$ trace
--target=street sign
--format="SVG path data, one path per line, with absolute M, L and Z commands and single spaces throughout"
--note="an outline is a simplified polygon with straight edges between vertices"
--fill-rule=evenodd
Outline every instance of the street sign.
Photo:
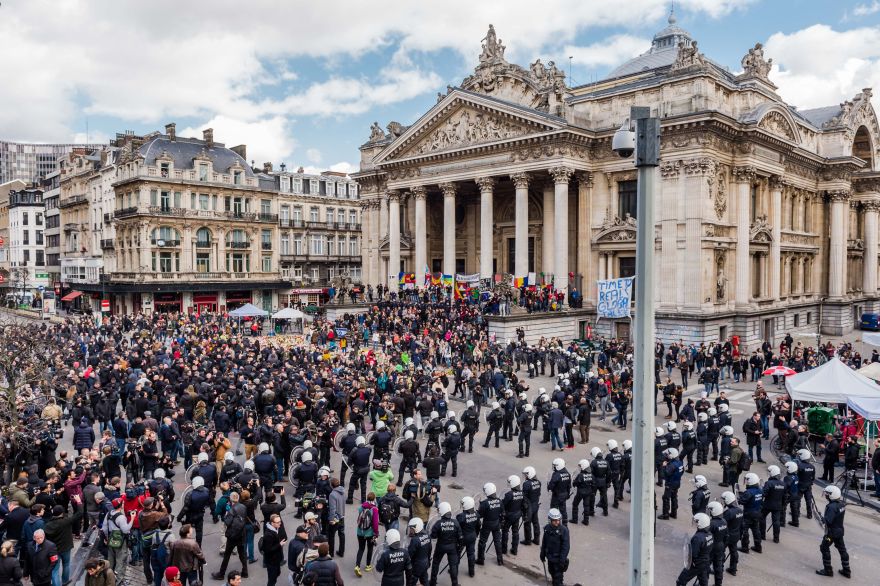
M 38 286 L 38 291 L 42 292 L 45 291 L 45 287 L 43 285 L 39 285 L 41 286 Z
M 35 273 L 35 278 L 40 279 L 48 279 L 49 276 L 48 273 Z
M 5 240 L 1 237 L 0 238 L 0 246 L 3 246 L 5 244 Z
M 109 312 L 110 310 L 110 301 L 107 299 L 103 299 L 105 300 L 101 300 L 101 311 L 104 312 Z

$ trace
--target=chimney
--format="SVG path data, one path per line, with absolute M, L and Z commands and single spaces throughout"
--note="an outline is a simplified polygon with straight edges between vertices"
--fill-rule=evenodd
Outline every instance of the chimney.
M 210 149 L 214 147 L 213 128 L 208 128 L 203 130 L 203 139 L 206 144 L 206 148 Z
M 282 162 L 280 165 L 280 169 L 282 173 L 286 171 L 286 164 Z
M 235 146 L 230 149 L 237 154 L 243 159 L 247 162 L 246 149 L 246 145 L 241 145 Z
M 166 124 L 165 127 L 166 134 L 173 142 L 176 138 L 176 124 L 172 122 L 173 123 Z
M 263 165 L 263 172 L 266 173 L 271 173 L 273 169 L 273 166 L 271 162 L 264 162 Z

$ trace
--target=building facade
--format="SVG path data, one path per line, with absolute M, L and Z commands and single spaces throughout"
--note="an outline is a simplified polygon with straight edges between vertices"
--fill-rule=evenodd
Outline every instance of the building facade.
M 6 250 L 3 269 L 5 273 L 3 283 L 6 287 L 7 292 L 37 297 L 42 290 L 51 286 L 46 267 L 45 248 L 45 210 L 42 190 L 32 187 L 23 187 L 16 190 L 10 190 L 7 197 L 0 200 L 0 216 L 6 216 L 2 223 L 7 225 L 3 246 Z
M 100 148 L 100 145 L 71 144 L 41 144 L 0 141 L 0 184 L 17 179 L 30 183 L 43 181 L 48 174 L 57 169 L 57 162 L 59 158 L 78 148 L 85 148 L 89 149 Z
M 49 276 L 49 280 L 56 291 L 61 293 L 61 265 L 60 261 L 61 243 L 61 230 L 60 226 L 61 212 L 59 205 L 60 194 L 61 172 L 57 169 L 48 173 L 41 183 L 43 191 L 43 200 L 45 208 L 45 239 L 46 271 Z
M 398 271 L 460 273 L 542 275 L 564 291 L 577 286 L 583 293 L 585 308 L 595 308 L 596 280 L 635 275 L 636 172 L 631 159 L 621 159 L 610 150 L 612 135 L 628 117 L 631 106 L 648 106 L 662 124 L 661 166 L 656 171 L 657 216 L 655 220 L 657 332 L 664 338 L 704 341 L 737 335 L 747 343 L 777 339 L 789 331 L 841 333 L 851 330 L 860 312 L 880 309 L 877 278 L 880 171 L 877 160 L 880 131 L 868 88 L 841 105 L 800 112 L 779 97 L 760 43 L 747 51 L 737 75 L 700 54 L 695 40 L 670 17 L 669 25 L 655 36 L 650 50 L 595 83 L 570 88 L 555 63 L 537 60 L 526 68 L 507 62 L 503 45 L 490 26 L 475 72 L 439 97 L 436 105 L 409 127 L 393 122 L 384 130 L 374 123 L 369 141 L 361 147 L 361 169 L 353 176 L 361 186 L 363 275 L 367 284 L 395 283 Z M 598 333 L 628 337 L 629 320 L 599 320 Z M 583 322 L 596 322 L 588 310 Z

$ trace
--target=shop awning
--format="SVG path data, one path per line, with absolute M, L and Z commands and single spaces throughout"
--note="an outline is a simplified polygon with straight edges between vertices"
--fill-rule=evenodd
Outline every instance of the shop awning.
M 78 291 L 73 291 L 61 298 L 61 301 L 66 302 L 72 301 L 82 295 L 82 292 Z

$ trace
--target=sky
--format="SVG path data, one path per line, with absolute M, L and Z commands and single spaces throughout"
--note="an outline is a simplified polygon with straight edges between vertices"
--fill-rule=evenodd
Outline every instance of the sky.
M 481 40 L 491 22 L 507 47 L 507 60 L 524 66 L 538 58 L 556 61 L 576 85 L 603 78 L 612 68 L 648 49 L 652 35 L 666 25 L 670 0 L 326 0 L 316 1 L 225 0 L 2 0 L 0 7 L 0 141 L 59 142 L 105 142 L 126 129 L 145 134 L 175 121 L 178 135 L 201 137 L 201 129 L 213 127 L 215 139 L 228 145 L 247 144 L 249 159 L 311 170 L 355 171 L 372 122 L 411 124 L 436 102 L 436 93 L 459 84 L 477 65 Z M 880 88 L 880 0 L 676 0 L 674 10 L 679 25 L 689 31 L 707 57 L 738 72 L 742 56 L 757 42 L 765 43 L 765 57 L 774 59 L 771 77 L 785 101 L 802 109 L 840 103 L 867 87 Z

